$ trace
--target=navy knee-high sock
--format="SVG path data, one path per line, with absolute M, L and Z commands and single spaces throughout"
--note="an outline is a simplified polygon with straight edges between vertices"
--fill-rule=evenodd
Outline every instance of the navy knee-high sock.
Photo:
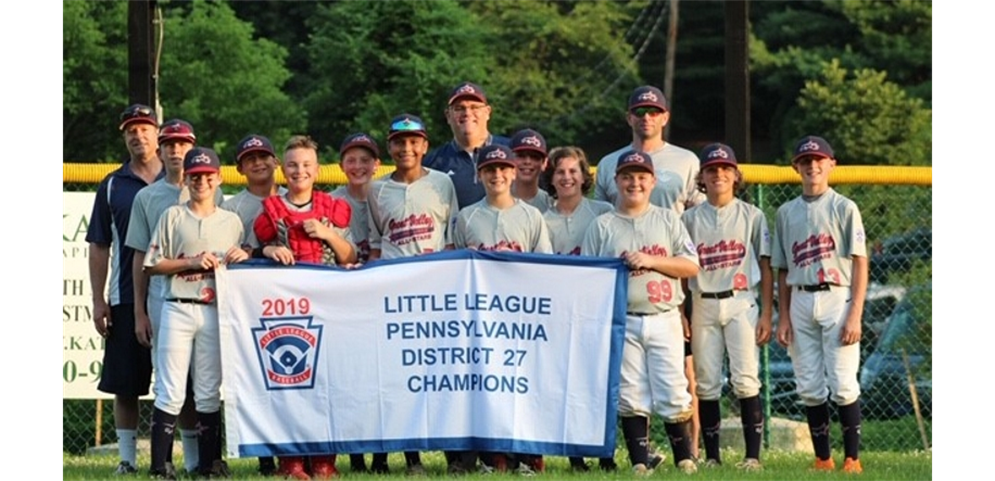
M 828 403 L 824 403 L 817 406 L 810 406 L 806 407 L 807 419 L 815 453 L 818 458 L 822 460 L 826 460 L 831 458 L 831 451 L 829 434 L 830 430 L 829 422 L 830 418 Z

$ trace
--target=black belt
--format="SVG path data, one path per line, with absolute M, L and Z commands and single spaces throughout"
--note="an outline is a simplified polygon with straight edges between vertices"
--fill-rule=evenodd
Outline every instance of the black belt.
M 210 305 L 210 302 L 208 302 L 196 299 L 169 298 L 164 300 L 167 302 L 173 302 L 189 304 Z
M 826 283 L 819 283 L 821 284 L 809 285 L 801 285 L 797 286 L 797 289 L 803 291 L 808 292 L 812 292 L 827 291 L 831 290 L 832 284 Z
M 632 316 L 648 316 L 667 313 L 673 310 L 673 308 L 663 311 L 650 313 L 630 312 L 626 312 L 627 315 Z
M 735 290 L 726 290 L 728 291 L 714 292 L 713 293 L 705 292 L 701 293 L 700 296 L 701 298 L 712 299 L 724 299 L 733 297 L 735 294 Z

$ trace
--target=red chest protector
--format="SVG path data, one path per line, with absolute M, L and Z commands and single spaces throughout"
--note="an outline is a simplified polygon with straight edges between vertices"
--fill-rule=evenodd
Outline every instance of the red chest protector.
M 332 265 L 336 264 L 334 252 L 324 241 L 310 238 L 303 228 L 303 221 L 310 219 L 317 219 L 326 226 L 344 228 L 349 225 L 351 209 L 346 201 L 334 198 L 324 192 L 314 191 L 312 195 L 312 209 L 307 212 L 290 211 L 280 195 L 271 196 L 263 200 L 263 213 L 256 219 L 254 230 L 260 245 L 269 245 L 273 244 L 286 246 L 293 252 L 296 261 Z

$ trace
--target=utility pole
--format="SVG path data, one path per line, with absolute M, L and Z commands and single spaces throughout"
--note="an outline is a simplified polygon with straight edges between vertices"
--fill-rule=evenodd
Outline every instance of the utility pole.
M 129 103 L 140 103 L 156 108 L 156 97 L 157 88 L 155 74 L 155 65 L 154 16 L 156 9 L 156 0 L 137 0 L 128 2 L 128 23 L 127 27 L 128 49 L 128 93 Z
M 664 87 L 663 92 L 669 103 L 668 107 L 672 106 L 673 98 L 673 84 L 678 26 L 678 22 L 679 0 L 670 0 L 669 7 L 669 12 L 665 69 Z M 669 140 L 669 135 L 671 122 L 668 122 L 664 131 L 664 140 Z
M 728 144 L 739 154 L 739 158 L 750 161 L 752 157 L 750 113 L 750 91 L 748 55 L 748 13 L 749 1 L 725 1 L 725 103 L 726 107 L 725 118 L 725 137 Z

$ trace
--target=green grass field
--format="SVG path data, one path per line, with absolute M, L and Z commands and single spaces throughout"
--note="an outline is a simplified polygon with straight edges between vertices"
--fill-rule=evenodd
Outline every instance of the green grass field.
M 840 471 L 829 473 L 811 471 L 809 467 L 812 461 L 811 454 L 770 451 L 762 453 L 764 470 L 756 473 L 744 473 L 733 467 L 742 454 L 727 450 L 723 455 L 726 465 L 715 468 L 702 468 L 689 478 L 704 480 L 728 480 L 732 479 L 785 481 L 792 480 L 837 480 L 858 478 Z M 867 480 L 932 480 L 932 454 L 928 451 L 896 453 L 890 452 L 866 452 L 860 454 L 864 472 L 859 478 Z M 111 478 L 118 461 L 117 456 L 79 456 L 63 454 L 63 480 L 94 480 Z M 623 450 L 616 455 L 620 468 L 616 473 L 604 473 L 595 469 L 588 473 L 575 473 L 570 470 L 566 458 L 546 456 L 546 472 L 535 477 L 551 479 L 600 480 L 633 479 Z M 391 454 L 390 464 L 396 470 L 388 475 L 357 474 L 349 472 L 347 456 L 340 456 L 337 464 L 344 479 L 367 480 L 372 479 L 405 478 L 403 455 Z M 253 459 L 236 459 L 228 461 L 235 479 L 254 480 L 276 479 L 262 477 L 256 473 L 257 461 Z M 421 455 L 431 478 L 452 479 L 445 474 L 446 465 L 441 452 L 426 452 Z M 650 478 L 672 478 L 685 476 L 675 469 L 669 458 Z M 464 477 L 468 479 L 508 480 L 522 478 L 513 474 L 473 474 Z M 142 470 L 136 478 L 147 479 L 148 456 L 138 459 Z M 842 467 L 841 453 L 836 452 L 837 469 Z M 180 479 L 193 479 L 182 475 Z

